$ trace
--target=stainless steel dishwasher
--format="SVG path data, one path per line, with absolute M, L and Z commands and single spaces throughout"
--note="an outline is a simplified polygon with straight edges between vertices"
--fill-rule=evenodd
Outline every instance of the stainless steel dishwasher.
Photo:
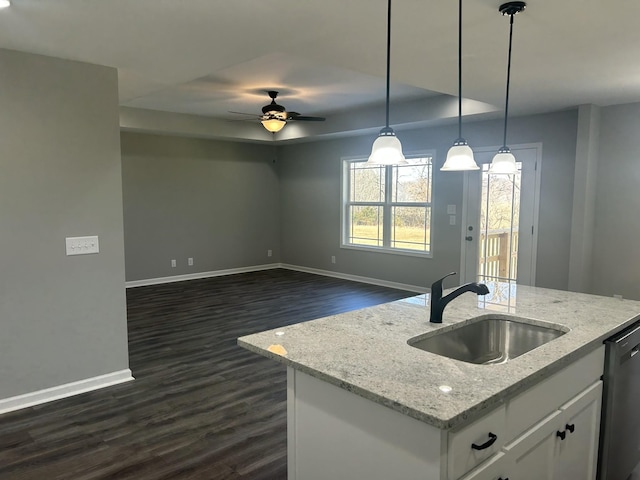
M 626 480 L 640 461 L 640 321 L 630 327 L 605 341 L 606 348 L 605 363 L 603 405 L 601 423 L 598 480 Z

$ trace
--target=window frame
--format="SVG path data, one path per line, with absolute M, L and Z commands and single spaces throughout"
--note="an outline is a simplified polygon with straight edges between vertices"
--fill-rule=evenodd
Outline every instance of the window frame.
M 380 166 L 385 168 L 385 199 L 380 202 L 350 202 L 351 168 L 352 163 L 367 162 L 367 157 L 341 157 L 341 192 L 340 225 L 340 248 L 389 254 L 427 258 L 433 258 L 433 176 L 435 161 L 435 151 L 429 150 L 404 156 L 408 159 L 423 158 L 431 158 L 430 186 L 431 202 L 392 202 L 393 183 L 393 169 L 398 166 Z M 425 208 L 428 213 L 428 223 L 426 227 L 429 231 L 429 250 L 425 251 L 391 246 L 393 229 L 392 220 L 392 211 L 393 207 L 416 207 Z M 354 205 L 382 207 L 383 211 L 382 232 L 382 245 L 361 245 L 348 242 L 349 234 L 349 208 Z

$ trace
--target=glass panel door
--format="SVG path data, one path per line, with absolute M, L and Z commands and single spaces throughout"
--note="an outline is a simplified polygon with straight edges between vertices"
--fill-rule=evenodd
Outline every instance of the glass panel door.
M 537 215 L 536 204 L 538 185 L 538 174 L 536 165 L 538 156 L 538 148 L 512 148 L 517 160 L 518 171 L 515 175 L 491 174 L 487 171 L 495 151 L 480 151 L 475 153 L 476 161 L 482 167 L 478 172 L 466 172 L 466 184 L 465 203 L 463 207 L 463 229 L 462 262 L 461 269 L 463 282 L 478 281 L 494 284 L 515 282 L 527 285 L 533 285 L 535 280 L 535 250 L 537 230 L 535 226 Z

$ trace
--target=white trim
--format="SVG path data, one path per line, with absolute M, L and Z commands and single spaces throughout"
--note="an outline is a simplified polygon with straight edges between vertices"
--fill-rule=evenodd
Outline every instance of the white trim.
M 369 246 L 347 242 L 348 221 L 347 210 L 350 184 L 349 183 L 350 168 L 353 163 L 366 162 L 367 156 L 354 156 L 340 157 L 341 165 L 340 184 L 341 188 L 340 227 L 340 248 L 397 255 L 413 256 L 424 258 L 433 258 L 433 238 L 429 238 L 429 252 L 399 248 L 390 246 L 391 224 L 392 215 L 384 214 L 383 229 L 383 243 L 389 244 L 385 246 Z M 432 166 L 430 178 L 430 183 L 432 198 L 430 202 L 408 202 L 402 206 L 422 206 L 430 211 L 428 228 L 433 232 L 433 213 L 434 209 L 433 194 L 434 180 L 433 173 L 435 169 L 437 150 L 429 149 L 404 154 L 407 159 L 429 158 Z M 369 204 L 375 204 L 385 210 L 393 204 L 401 204 L 404 202 L 391 202 L 391 195 L 392 189 L 390 183 L 393 175 L 388 175 L 385 169 L 385 199 L 380 202 L 365 202 Z
M 542 152 L 543 146 L 542 142 L 511 145 L 512 151 L 531 149 L 536 150 L 536 168 L 535 172 L 532 220 L 534 231 L 532 238 L 530 274 L 530 282 L 532 286 L 536 286 L 536 272 L 538 241 L 540 198 L 542 161 L 543 157 Z M 465 244 L 464 244 L 466 233 L 465 229 L 469 222 L 468 196 L 469 178 L 469 172 L 465 172 L 463 184 L 462 225 L 460 267 L 460 271 L 465 277 L 466 267 L 466 260 Z M 497 151 L 498 147 L 480 147 L 473 150 L 477 153 L 488 153 Z M 464 279 L 464 281 L 473 281 L 473 279 Z
M 296 442 L 294 441 L 295 437 L 297 416 L 296 415 L 295 392 L 296 384 L 295 382 L 296 378 L 295 371 L 291 366 L 287 366 L 287 452 L 288 473 L 287 478 L 289 480 L 297 480 L 296 461 Z
M 429 291 L 429 289 L 425 287 L 400 283 L 387 281 L 373 278 L 330 271 L 312 268 L 286 264 L 281 264 L 281 268 L 308 273 L 347 280 L 370 284 L 420 293 L 425 293 Z
M 301 266 L 282 263 L 275 263 L 271 264 L 215 271 L 203 272 L 191 274 L 132 281 L 126 283 L 126 288 L 131 288 L 183 281 L 188 280 L 207 278 L 242 273 L 247 273 L 280 268 L 347 280 L 370 284 L 420 293 L 425 293 L 430 290 L 425 287 L 389 281 L 373 278 L 319 269 Z
M 130 369 L 126 369 L 107 374 L 86 379 L 53 387 L 33 392 L 4 399 L 0 399 L 0 415 L 6 413 L 33 406 L 69 397 L 88 392 L 134 380 Z
M 541 177 L 543 153 L 543 144 L 540 142 L 531 145 L 536 148 L 537 153 L 534 190 L 534 203 L 533 222 L 534 234 L 532 240 L 531 271 L 531 286 L 536 286 L 536 271 L 537 261 L 539 222 L 540 195 L 541 191 Z
M 381 254 L 397 255 L 424 258 L 433 258 L 432 251 L 426 252 L 415 250 L 395 248 L 393 247 L 385 247 L 371 246 L 352 244 L 343 244 L 338 248 L 363 251 Z
M 459 278 L 461 284 L 476 281 L 476 279 L 467 279 L 467 266 L 466 264 L 467 260 L 466 256 L 467 249 L 465 244 L 466 240 L 469 216 L 468 199 L 469 177 L 469 172 L 465 170 L 463 178 L 463 197 L 461 209 L 461 227 L 460 243 L 461 247 L 460 256 L 460 266 L 459 270 L 460 274 Z
M 281 268 L 281 264 L 277 263 L 269 264 L 252 266 L 221 270 L 203 272 L 165 277 L 154 278 L 130 281 L 125 282 L 126 288 L 131 288 L 169 283 L 222 276 L 235 274 L 244 273 Z

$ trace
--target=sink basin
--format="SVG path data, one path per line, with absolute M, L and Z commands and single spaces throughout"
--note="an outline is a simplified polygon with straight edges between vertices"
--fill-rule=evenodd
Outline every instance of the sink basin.
M 528 323 L 526 319 L 521 319 L 492 316 L 483 316 L 446 331 L 414 337 L 406 342 L 411 346 L 429 352 L 469 363 L 480 364 L 491 364 L 504 363 L 551 341 L 567 332 L 568 328 L 542 322 Z

